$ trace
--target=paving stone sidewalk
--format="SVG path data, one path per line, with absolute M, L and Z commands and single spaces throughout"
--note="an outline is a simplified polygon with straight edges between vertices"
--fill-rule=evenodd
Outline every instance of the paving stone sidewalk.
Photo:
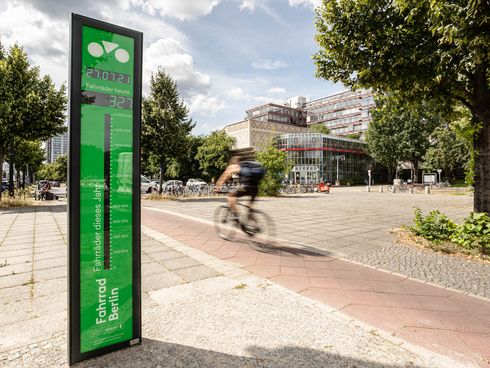
M 459 367 L 463 364 L 409 344 L 351 318 L 340 312 L 258 277 L 227 261 L 220 260 L 151 229 L 144 228 L 142 249 L 143 313 L 144 340 L 142 345 L 81 363 L 80 367 L 320 367 L 367 367 L 371 368 L 434 367 Z M 0 367 L 66 367 L 66 213 L 64 208 L 54 206 L 10 211 L 0 211 L 0 258 L 5 261 L 0 278 Z
M 490 365 L 490 300 L 469 296 L 456 291 L 426 284 L 406 277 L 402 275 L 392 274 L 340 259 L 327 252 L 311 247 L 294 247 L 277 244 L 268 253 L 260 252 L 250 248 L 246 242 L 228 242 L 216 236 L 212 225 L 205 221 L 185 215 L 179 215 L 158 209 L 144 208 L 142 212 L 142 221 L 145 225 L 215 257 L 229 261 L 259 276 L 264 277 L 291 290 L 340 310 L 355 318 L 413 343 L 451 357 L 477 365 L 486 366 Z

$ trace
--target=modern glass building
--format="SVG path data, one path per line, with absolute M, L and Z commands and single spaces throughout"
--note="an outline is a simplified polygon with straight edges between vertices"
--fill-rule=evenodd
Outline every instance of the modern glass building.
M 349 90 L 323 97 L 307 102 L 305 107 L 307 116 L 306 120 L 308 125 L 322 124 L 328 127 L 332 134 L 341 135 L 356 133 L 362 133 L 366 131 L 371 120 L 371 111 L 375 106 L 373 92 L 368 90 L 361 90 L 353 91 Z
M 341 183 L 362 184 L 367 180 L 368 174 L 367 170 L 371 168 L 372 161 L 365 151 L 366 144 L 358 140 L 351 139 L 335 136 L 316 133 L 300 133 L 298 134 L 283 134 L 277 137 L 277 145 L 279 149 L 286 152 L 288 158 L 293 162 L 293 167 L 287 178 L 290 182 L 305 184 L 314 184 L 322 180 L 333 183 L 338 179 Z

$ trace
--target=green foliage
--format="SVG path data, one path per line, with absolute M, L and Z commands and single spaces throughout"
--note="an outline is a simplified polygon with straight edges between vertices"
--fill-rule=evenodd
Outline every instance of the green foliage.
M 180 163 L 179 168 L 179 178 L 185 182 L 191 178 L 201 178 L 202 174 L 197 156 L 199 147 L 202 146 L 206 138 L 202 136 L 193 136 L 189 135 L 187 138 L 186 147 L 186 153 Z
M 490 217 L 485 213 L 479 213 L 473 212 L 470 216 L 465 219 L 463 223 L 457 226 L 451 237 L 451 241 L 467 249 L 477 249 L 480 253 L 488 255 L 490 254 Z
M 474 138 L 476 149 L 480 151 L 475 160 L 475 209 L 490 213 L 490 188 L 488 156 L 490 152 L 490 96 L 490 59 L 488 55 L 490 20 L 487 1 L 447 0 L 350 0 L 325 1 L 316 11 L 316 40 L 320 49 L 314 56 L 317 76 L 355 88 L 369 88 L 379 93 L 400 95 L 410 100 L 431 99 L 447 105 L 462 104 L 469 109 L 476 123 L 482 123 L 482 128 Z
M 292 163 L 288 161 L 286 153 L 276 148 L 272 140 L 262 151 L 258 152 L 256 158 L 266 170 L 266 173 L 260 184 L 259 191 L 259 195 L 276 196 L 281 188 L 284 175 L 290 171 L 292 167 Z
M 376 99 L 376 107 L 372 113 L 373 119 L 366 134 L 366 141 L 368 145 L 368 151 L 375 161 L 385 166 L 392 174 L 400 161 L 409 161 L 417 168 L 418 163 L 425 154 L 430 145 L 430 137 L 436 127 L 442 125 L 445 121 L 446 111 L 442 111 L 436 101 L 428 101 L 410 102 L 393 95 L 390 95 Z
M 361 137 L 361 133 L 349 133 L 351 134 L 346 134 L 345 137 L 347 138 L 359 140 Z
M 28 168 L 28 172 L 36 172 L 38 168 L 42 165 L 43 161 L 45 158 L 45 152 L 41 145 L 41 141 L 29 141 L 21 140 L 18 144 L 15 150 L 15 158 L 14 163 L 17 169 L 26 172 Z
M 206 179 L 217 179 L 226 168 L 232 155 L 231 152 L 235 143 L 235 139 L 227 135 L 225 131 L 214 131 L 203 139 L 202 145 L 197 148 L 197 153 L 196 158 L 199 163 L 199 166 L 203 174 Z
M 423 216 L 422 211 L 418 208 L 415 212 L 414 225 L 409 229 L 416 235 L 422 237 L 434 243 L 438 244 L 442 242 L 451 242 L 460 246 L 468 250 L 474 250 L 484 255 L 490 255 L 490 217 L 485 213 L 479 213 L 473 212 L 461 224 L 457 225 L 445 215 L 437 210 L 430 211 L 427 216 Z
M 437 210 L 430 211 L 427 216 L 423 216 L 421 209 L 416 209 L 414 218 L 415 226 L 411 227 L 412 232 L 415 234 L 433 242 L 438 243 L 450 240 L 451 237 L 457 225 L 445 215 Z
M 459 138 L 457 134 L 449 127 L 442 126 L 435 129 L 431 136 L 432 144 L 423 157 L 423 168 L 429 171 L 434 171 L 438 169 L 442 169 L 443 174 L 448 177 L 451 177 L 455 169 L 459 167 L 466 167 L 470 158 L 470 153 L 467 146 L 463 140 Z
M 152 75 L 150 83 L 150 93 L 148 97 L 143 100 L 142 109 L 142 123 L 141 140 L 143 167 L 147 168 L 152 166 L 153 162 L 159 169 L 161 182 L 166 172 L 169 165 L 176 161 L 180 162 L 186 153 L 186 148 L 187 136 L 193 128 L 194 124 L 188 116 L 188 109 L 180 98 L 177 90 L 177 86 L 171 77 L 162 70 L 158 69 L 156 73 Z M 148 164 L 151 159 L 152 163 Z
M 308 127 L 308 129 L 311 133 L 330 134 L 330 132 L 331 132 L 329 128 L 323 124 L 313 124 Z
M 459 141 L 463 141 L 469 156 L 464 166 L 465 172 L 465 181 L 467 185 L 474 185 L 475 169 L 475 163 L 478 152 L 475 146 L 475 137 L 477 137 L 480 130 L 481 130 L 482 124 L 476 121 L 471 115 L 470 111 L 466 108 L 462 106 L 457 106 L 455 110 L 455 117 L 451 125 L 452 129 L 455 133 Z
M 13 45 L 7 54 L 0 58 L 0 168 L 6 155 L 12 165 L 20 160 L 15 156 L 21 152 L 25 141 L 43 140 L 66 131 L 64 124 L 67 99 L 64 85 L 57 91 L 51 79 L 47 76 L 40 78 L 38 67 L 30 67 L 27 54 L 17 45 Z
M 66 182 L 67 178 L 67 155 L 58 156 L 54 163 L 42 165 L 37 172 L 37 178 L 40 180 L 48 180 L 53 181 Z

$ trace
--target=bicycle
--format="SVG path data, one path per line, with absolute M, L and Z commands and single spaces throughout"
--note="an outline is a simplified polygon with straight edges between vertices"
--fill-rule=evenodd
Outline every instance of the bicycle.
M 217 235 L 226 240 L 231 241 L 236 240 L 236 233 L 240 231 L 244 233 L 247 237 L 247 242 L 252 246 L 264 247 L 270 243 L 274 234 L 274 227 L 271 219 L 265 212 L 256 209 L 242 203 L 238 203 L 238 205 L 245 208 L 239 211 L 238 217 L 235 216 L 228 205 L 219 206 L 214 213 L 214 227 Z

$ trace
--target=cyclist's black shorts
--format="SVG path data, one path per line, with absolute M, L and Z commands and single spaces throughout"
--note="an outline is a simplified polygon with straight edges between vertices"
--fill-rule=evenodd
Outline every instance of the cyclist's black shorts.
M 251 201 L 249 202 L 253 203 L 258 193 L 258 186 L 239 186 L 238 188 L 230 193 L 230 196 L 235 197 L 249 196 L 251 197 Z

